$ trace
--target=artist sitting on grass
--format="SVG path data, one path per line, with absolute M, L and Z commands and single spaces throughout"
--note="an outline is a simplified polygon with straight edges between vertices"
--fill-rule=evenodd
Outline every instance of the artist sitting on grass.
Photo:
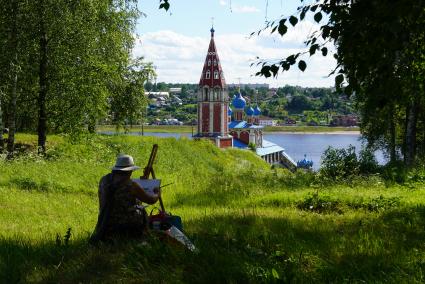
M 133 171 L 140 168 L 134 165 L 133 158 L 128 155 L 122 155 L 117 158 L 115 166 L 112 168 L 112 172 L 102 177 L 100 181 L 98 194 L 99 198 L 99 212 L 98 221 L 94 232 L 89 241 L 96 242 L 100 240 L 104 240 L 117 235 L 122 236 L 139 237 L 146 232 L 148 223 L 146 210 L 138 203 L 143 202 L 150 204 L 154 204 L 160 198 L 160 189 L 155 189 L 153 194 L 148 193 L 130 178 Z

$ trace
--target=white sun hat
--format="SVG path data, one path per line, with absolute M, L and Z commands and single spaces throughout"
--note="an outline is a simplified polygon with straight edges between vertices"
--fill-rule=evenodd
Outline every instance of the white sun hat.
M 117 159 L 115 165 L 112 169 L 112 170 L 117 171 L 133 171 L 139 169 L 140 169 L 140 167 L 134 165 L 133 157 L 129 155 L 120 155 Z

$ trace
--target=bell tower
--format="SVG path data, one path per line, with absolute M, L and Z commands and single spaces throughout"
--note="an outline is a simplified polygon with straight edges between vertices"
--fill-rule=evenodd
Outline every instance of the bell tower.
M 207 54 L 204 64 L 199 83 L 198 96 L 198 116 L 197 137 L 204 137 L 214 141 L 214 142 L 219 148 L 233 147 L 233 138 L 228 133 L 228 118 L 229 100 L 223 72 L 217 52 L 214 39 L 214 28 L 212 27 L 210 31 L 211 33 L 211 37 Z

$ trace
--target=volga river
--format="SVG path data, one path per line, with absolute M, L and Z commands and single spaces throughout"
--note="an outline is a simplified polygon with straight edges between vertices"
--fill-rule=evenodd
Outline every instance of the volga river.
M 286 153 L 296 161 L 303 159 L 305 154 L 308 160 L 312 160 L 314 169 L 318 169 L 320 166 L 322 153 L 330 146 L 337 148 L 346 148 L 350 145 L 355 146 L 357 152 L 360 151 L 362 143 L 360 134 L 347 132 L 341 134 L 329 134 L 319 133 L 315 134 L 295 133 L 264 133 L 263 138 L 284 148 Z M 191 133 L 169 133 L 145 132 L 144 136 L 170 137 L 179 138 L 183 136 L 191 138 Z M 377 152 L 376 155 L 378 162 L 383 163 L 385 160 L 381 152 Z M 128 135 L 141 135 L 141 132 L 133 132 Z M 105 134 L 114 134 L 111 132 L 102 132 Z

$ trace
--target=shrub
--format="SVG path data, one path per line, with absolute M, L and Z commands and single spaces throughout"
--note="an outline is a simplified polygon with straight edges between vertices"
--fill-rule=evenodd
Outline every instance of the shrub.
M 369 148 L 364 148 L 360 151 L 359 158 L 359 169 L 360 173 L 365 174 L 373 174 L 378 173 L 380 168 L 377 161 L 373 151 Z
M 323 176 L 335 180 L 344 179 L 359 173 L 359 164 L 355 150 L 354 146 L 350 145 L 347 149 L 338 149 L 331 147 L 325 150 L 324 154 L 322 156 L 322 165 L 320 171 Z
M 256 144 L 255 144 L 251 142 L 248 144 L 248 147 L 250 150 L 255 152 L 256 150 Z
M 396 161 L 392 163 L 388 163 L 383 169 L 382 174 L 384 179 L 388 182 L 394 182 L 402 184 L 403 183 L 407 180 L 408 172 L 402 161 Z
M 358 158 L 354 146 L 350 145 L 347 149 L 337 149 L 330 147 L 326 150 L 322 156 L 322 165 L 320 172 L 324 177 L 329 178 L 335 181 L 337 180 L 351 178 L 359 174 L 364 174 L 368 175 L 372 174 L 376 174 L 380 172 L 380 167 L 371 148 L 363 148 L 360 152 Z

